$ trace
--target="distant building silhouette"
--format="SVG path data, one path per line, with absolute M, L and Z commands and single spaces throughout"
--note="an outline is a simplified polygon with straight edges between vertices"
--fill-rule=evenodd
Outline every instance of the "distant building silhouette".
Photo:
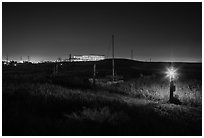
M 103 55 L 95 55 L 91 54 L 93 55 L 74 55 L 72 59 L 70 60 L 73 61 L 95 61 L 104 60 L 105 58 L 105 56 Z

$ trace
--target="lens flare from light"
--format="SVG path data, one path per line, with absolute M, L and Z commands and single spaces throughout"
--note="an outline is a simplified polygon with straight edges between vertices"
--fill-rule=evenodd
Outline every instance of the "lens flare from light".
M 169 76 L 170 81 L 175 79 L 177 75 L 177 69 L 173 68 L 175 67 L 169 67 L 171 68 L 167 68 L 166 75 L 168 78 Z

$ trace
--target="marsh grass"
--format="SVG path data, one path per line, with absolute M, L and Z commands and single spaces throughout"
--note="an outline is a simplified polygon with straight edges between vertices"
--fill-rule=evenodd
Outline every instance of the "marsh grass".
M 141 77 L 125 81 L 124 83 L 106 86 L 100 86 L 92 87 L 87 80 L 86 72 L 75 73 L 67 75 L 65 73 L 53 78 L 50 75 L 52 67 L 34 67 L 29 70 L 25 67 L 20 67 L 15 70 L 11 69 L 7 69 L 3 71 L 2 93 L 2 129 L 3 135 L 201 135 L 202 131 L 202 111 L 200 108 L 202 104 L 202 89 L 201 80 L 195 80 L 191 79 L 179 80 L 176 83 L 176 91 L 174 94 L 183 104 L 177 105 L 167 103 L 169 96 L 169 83 L 166 79 L 153 75 Z
M 93 90 L 70 89 L 60 86 L 46 83 L 42 84 L 29 83 L 23 84 L 16 85 L 12 84 L 3 87 L 3 135 L 200 135 L 200 119 L 197 121 L 188 121 L 186 124 L 186 120 L 191 120 L 194 118 L 182 118 L 180 112 L 175 112 L 178 114 L 172 114 L 173 109 L 162 106 L 161 108 L 156 106 L 158 103 L 151 102 L 143 103 L 143 100 L 126 97 L 126 101 L 119 93 L 115 95 L 110 92 L 106 91 L 97 92 Z M 192 124 L 199 126 L 190 131 L 189 128 Z M 162 116 L 163 110 L 167 110 L 168 112 Z M 170 127 L 173 132 L 167 131 Z M 183 108 L 177 107 L 178 109 L 183 110 Z

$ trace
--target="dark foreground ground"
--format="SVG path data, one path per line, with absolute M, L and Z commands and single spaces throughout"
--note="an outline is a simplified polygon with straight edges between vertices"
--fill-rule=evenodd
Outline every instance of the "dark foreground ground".
M 163 77 L 167 63 L 145 63 L 126 60 L 116 60 L 117 74 L 122 75 L 125 82 L 121 84 L 98 86 L 94 87 L 89 83 L 88 78 L 92 77 L 93 69 L 93 63 L 97 63 L 97 77 L 100 78 L 111 73 L 111 61 L 78 63 L 61 63 L 58 74 L 54 78 L 53 73 L 54 64 L 49 63 L 45 64 L 32 65 L 28 64 L 13 66 L 3 66 L 2 99 L 2 131 L 3 135 L 46 135 L 50 136 L 55 135 L 122 135 L 140 135 L 144 136 L 149 135 L 202 135 L 202 75 L 201 64 L 189 64 L 177 63 L 175 66 L 179 68 L 180 76 L 176 83 L 176 88 L 175 97 L 179 100 L 180 104 L 172 104 L 168 103 L 169 93 L 169 83 L 167 79 Z

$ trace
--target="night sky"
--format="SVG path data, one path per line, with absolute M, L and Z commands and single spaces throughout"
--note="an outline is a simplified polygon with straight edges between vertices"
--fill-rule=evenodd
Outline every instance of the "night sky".
M 122 58 L 131 58 L 131 48 L 133 51 L 135 60 L 147 61 L 151 58 L 152 61 L 167 61 L 202 62 L 202 2 L 190 3 L 123 3 L 73 3 L 69 2 L 65 3 L 20 3 L 3 2 L 2 15 L 2 59 L 6 59 L 6 54 L 8 54 L 10 60 L 20 60 L 21 56 L 25 61 L 29 55 L 31 61 L 51 60 L 55 60 L 59 57 L 68 58 L 70 54 L 74 55 L 89 54 L 95 54 L 104 55 L 107 57 L 111 57 L 111 35 L 115 34 L 115 57 Z

